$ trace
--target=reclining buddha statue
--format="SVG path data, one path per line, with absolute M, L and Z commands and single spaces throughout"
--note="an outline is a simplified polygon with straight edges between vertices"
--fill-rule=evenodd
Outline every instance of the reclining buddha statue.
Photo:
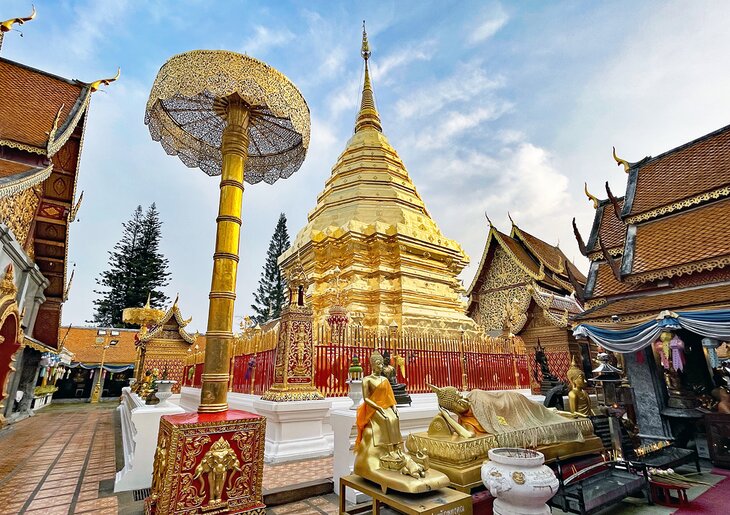
M 358 407 L 356 420 L 358 432 L 355 445 L 354 473 L 380 485 L 384 493 L 389 489 L 409 493 L 419 493 L 441 488 L 449 485 L 449 478 L 441 472 L 429 468 L 428 457 L 417 450 L 412 454 L 405 453 L 403 444 L 395 398 L 388 378 L 381 375 L 384 360 L 381 354 L 376 351 L 371 356 L 371 374 L 363 378 L 362 384 L 363 394 L 363 403 Z
M 536 449 L 544 454 L 546 461 L 599 452 L 603 449 L 600 439 L 594 435 L 592 423 L 588 418 L 547 408 L 516 392 L 474 390 L 465 394 L 451 386 L 440 388 L 431 386 L 438 396 L 439 412 L 431 422 L 427 432 L 410 434 L 405 446 L 413 453 L 416 449 L 428 454 L 432 467 L 445 473 L 449 478 L 453 487 L 466 491 L 480 484 L 480 468 L 490 449 L 500 447 L 515 447 Z

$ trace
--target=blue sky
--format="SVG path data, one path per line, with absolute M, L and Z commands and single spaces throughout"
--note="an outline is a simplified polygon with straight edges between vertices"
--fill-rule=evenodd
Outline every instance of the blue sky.
M 366 19 L 371 42 L 374 90 L 386 135 L 403 159 L 416 186 L 443 233 L 463 244 L 473 263 L 462 275 L 468 286 L 479 261 L 487 231 L 484 210 L 503 231 L 508 231 L 507 211 L 526 230 L 560 246 L 585 271 L 587 264 L 577 251 L 569 221 L 575 215 L 586 238 L 594 215 L 582 192 L 584 180 L 598 197 L 605 197 L 602 184 L 608 179 L 614 192 L 624 192 L 626 177 L 611 159 L 611 145 L 630 162 L 656 154 L 730 123 L 730 68 L 728 64 L 730 2 L 370 2 L 36 1 L 37 19 L 5 37 L 2 56 L 67 77 L 89 81 L 112 75 L 120 65 L 123 78 L 92 100 L 81 165 L 78 191 L 86 191 L 78 221 L 72 225 L 69 259 L 78 266 L 70 298 L 64 306 L 63 323 L 82 324 L 92 317 L 95 279 L 106 266 L 107 254 L 121 235 L 121 226 L 138 204 L 157 203 L 164 223 L 162 248 L 169 260 L 172 279 L 167 295 L 180 294 L 182 308 L 194 329 L 205 331 L 218 190 L 216 180 L 188 168 L 152 141 L 143 122 L 145 102 L 158 69 L 172 54 L 202 48 L 247 52 L 281 70 L 300 88 L 312 111 L 312 142 L 303 168 L 288 180 L 246 187 L 236 316 L 247 314 L 279 212 L 287 213 L 292 240 L 303 224 L 352 130 L 357 109 L 362 68 L 359 52 L 362 19 Z M 27 14 L 30 1 L 5 0 L 0 7 L 0 19 Z

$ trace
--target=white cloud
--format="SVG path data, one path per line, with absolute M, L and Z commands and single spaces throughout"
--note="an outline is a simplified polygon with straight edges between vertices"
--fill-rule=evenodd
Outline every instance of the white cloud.
M 475 44 L 480 43 L 490 38 L 494 35 L 507 23 L 508 19 L 507 15 L 499 5 L 495 11 L 496 12 L 490 14 L 487 19 L 482 21 L 470 34 L 468 39 L 471 44 Z
M 258 54 L 262 54 L 271 49 L 285 45 L 294 39 L 294 34 L 286 28 L 278 29 L 271 29 L 261 25 L 256 25 L 253 30 L 254 34 L 242 44 L 242 51 L 254 57 Z
M 399 100 L 396 104 L 396 110 L 400 118 L 406 118 L 429 115 L 452 103 L 474 100 L 478 95 L 499 89 L 505 81 L 501 76 L 490 77 L 477 61 L 458 66 L 456 72 L 447 78 L 435 84 L 431 83 L 426 87 L 411 93 L 406 97 Z
M 425 40 L 423 41 L 410 43 L 402 47 L 398 50 L 385 55 L 381 58 L 374 56 L 370 63 L 371 71 L 374 80 L 378 80 L 387 83 L 387 80 L 393 72 L 414 62 L 419 61 L 427 61 L 431 59 L 433 52 L 434 44 L 434 40 Z
M 129 4 L 127 0 L 117 0 L 113 2 L 105 2 L 91 1 L 76 5 L 73 26 L 64 31 L 63 47 L 67 49 L 80 58 L 88 58 L 93 54 L 101 40 L 114 33 L 114 28 L 123 25 L 123 21 L 129 9 Z

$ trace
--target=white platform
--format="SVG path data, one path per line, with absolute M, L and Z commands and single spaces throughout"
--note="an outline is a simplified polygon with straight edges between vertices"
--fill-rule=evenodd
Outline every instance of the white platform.
M 114 492 L 142 489 L 151 487 L 154 455 L 156 450 L 160 416 L 169 415 L 186 412 L 178 404 L 180 400 L 180 395 L 172 395 L 167 406 L 146 405 L 139 396 L 131 392 L 130 387 L 124 387 L 122 393 L 122 400 L 120 406 L 116 409 L 120 412 L 123 449 L 125 465 L 123 469 L 116 474 Z
M 352 402 L 348 399 L 328 399 L 317 401 L 303 401 L 281 402 L 264 401 L 258 396 L 233 392 L 229 392 L 228 397 L 229 408 L 254 413 L 266 417 L 266 437 L 264 459 L 266 463 L 276 463 L 329 456 L 333 453 L 332 433 L 329 417 L 333 405 L 349 407 Z M 183 387 L 179 404 L 187 411 L 195 411 L 199 403 L 200 388 Z

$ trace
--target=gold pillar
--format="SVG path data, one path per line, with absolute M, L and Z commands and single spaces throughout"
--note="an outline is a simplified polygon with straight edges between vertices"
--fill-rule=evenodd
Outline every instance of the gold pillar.
M 227 125 L 222 134 L 222 171 L 220 187 L 219 213 L 216 220 L 217 228 L 207 328 L 204 368 L 202 376 L 201 400 L 198 413 L 222 412 L 228 410 L 227 399 L 232 337 L 232 329 L 239 250 L 244 171 L 249 139 L 248 129 L 249 121 L 249 111 L 238 95 L 234 94 L 227 99 Z

